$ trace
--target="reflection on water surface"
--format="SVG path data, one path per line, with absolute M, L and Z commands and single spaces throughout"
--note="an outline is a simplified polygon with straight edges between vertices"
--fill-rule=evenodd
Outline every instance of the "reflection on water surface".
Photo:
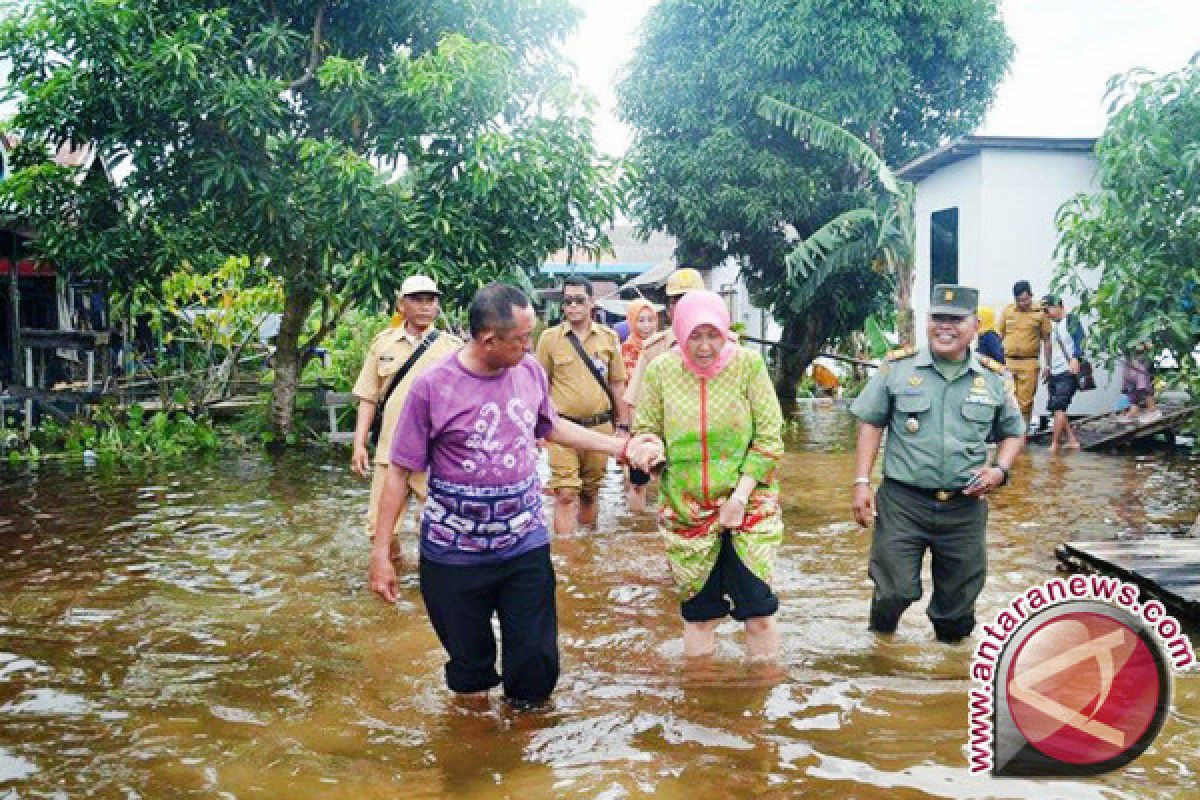
M 564 674 L 552 710 L 522 715 L 460 711 L 441 686 L 441 652 L 424 618 L 414 576 L 405 577 L 398 607 L 387 608 L 365 595 L 366 542 L 359 521 L 368 488 L 343 467 L 344 453 L 233 457 L 148 472 L 49 466 L 0 475 L 0 797 L 424 798 L 573 797 L 817 797 L 1179 797 L 1191 795 L 1200 761 L 1200 679 L 1187 675 L 1175 683 L 1175 711 L 1154 748 L 1123 772 L 1090 782 L 999 782 L 967 774 L 964 758 L 968 646 L 937 646 L 920 608 L 911 609 L 891 642 L 866 633 L 868 537 L 851 522 L 852 424 L 843 411 L 799 411 L 785 468 L 786 538 L 778 581 L 785 657 L 778 675 L 743 663 L 736 625 L 728 624 L 713 663 L 683 667 L 676 608 L 650 520 L 625 515 L 615 481 L 609 483 L 598 530 L 556 541 Z M 1092 538 L 1185 527 L 1200 504 L 1200 461 L 1183 453 L 1051 456 L 1034 447 L 992 507 L 991 572 L 980 612 L 987 619 L 1012 595 L 1053 575 L 1053 545 L 1068 537 Z

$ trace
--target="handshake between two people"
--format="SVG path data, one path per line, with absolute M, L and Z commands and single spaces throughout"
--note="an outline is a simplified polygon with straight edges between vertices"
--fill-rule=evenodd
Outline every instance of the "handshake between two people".
M 634 470 L 638 470 L 648 474 L 660 468 L 665 461 L 665 448 L 663 442 L 655 435 L 651 433 L 638 433 L 630 436 L 626 442 L 622 454 L 622 460 Z
M 574 449 L 604 452 L 617 457 L 620 463 L 629 465 L 632 471 L 643 471 L 648 481 L 649 472 L 661 466 L 665 460 L 665 446 L 659 437 L 651 433 L 639 433 L 626 437 L 604 433 L 580 426 L 561 416 L 556 421 L 548 440 L 557 444 Z

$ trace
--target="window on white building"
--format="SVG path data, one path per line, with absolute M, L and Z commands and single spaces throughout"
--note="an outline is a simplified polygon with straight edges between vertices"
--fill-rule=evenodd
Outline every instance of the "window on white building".
M 958 208 L 948 208 L 931 213 L 930 234 L 931 238 L 930 255 L 930 288 L 939 284 L 958 284 L 958 222 L 959 212 Z

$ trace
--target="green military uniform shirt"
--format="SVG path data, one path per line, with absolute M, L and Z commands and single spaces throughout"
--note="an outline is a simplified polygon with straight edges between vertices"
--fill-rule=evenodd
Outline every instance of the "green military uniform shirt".
M 851 406 L 851 412 L 863 422 L 888 430 L 884 461 L 884 476 L 896 481 L 928 489 L 960 489 L 987 460 L 987 439 L 990 433 L 998 440 L 1023 435 L 1025 426 L 1003 366 L 969 352 L 966 368 L 953 380 L 948 382 L 936 368 L 928 347 L 917 350 L 909 348 L 890 355 Z

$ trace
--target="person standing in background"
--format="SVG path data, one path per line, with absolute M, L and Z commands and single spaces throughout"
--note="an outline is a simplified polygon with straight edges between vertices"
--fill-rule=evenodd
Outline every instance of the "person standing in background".
M 626 310 L 629 327 L 629 335 L 622 344 L 621 352 L 627 375 L 633 375 L 646 340 L 656 335 L 659 325 L 659 316 L 651 303 L 643 298 L 637 298 L 629 302 Z M 634 483 L 626 470 L 626 490 L 627 506 L 630 511 L 639 512 L 646 509 L 649 482 Z
M 1063 302 L 1057 296 L 1048 294 L 1042 298 L 1042 306 L 1052 323 L 1050 356 L 1047 360 L 1043 378 L 1047 385 L 1049 397 L 1046 409 L 1053 414 L 1051 452 L 1058 452 L 1065 438 L 1067 449 L 1080 450 L 1080 444 L 1067 415 L 1071 401 L 1077 390 L 1082 354 L 1082 330 L 1071 330 Z
M 459 349 L 464 343 L 451 333 L 434 330 L 434 324 L 440 311 L 439 290 L 433 279 L 423 275 L 412 275 L 405 279 L 397 296 L 397 315 L 401 318 L 398 325 L 386 328 L 376 336 L 369 347 L 352 393 L 359 400 L 353 443 L 351 466 L 354 472 L 364 478 L 370 473 L 372 480 L 366 523 L 368 535 L 373 534 L 378 513 L 380 495 L 390 463 L 390 447 L 397 420 L 412 382 L 424 371 Z M 409 490 L 422 503 L 426 495 L 425 475 L 419 471 L 409 475 Z M 381 413 L 382 417 L 373 462 L 368 449 L 368 436 L 376 416 Z M 386 400 L 386 406 L 380 410 L 379 405 Z
M 1002 311 L 997 329 L 1006 357 L 1005 364 L 1012 374 L 1018 403 L 1027 427 L 1031 419 L 1034 400 L 1041 376 L 1041 357 L 1048 363 L 1051 322 L 1042 308 L 1034 303 L 1031 286 L 1027 280 L 1020 280 L 1013 285 L 1014 302 L 1006 306 Z
M 559 415 L 583 427 L 607 434 L 614 433 L 614 426 L 628 432 L 628 418 L 616 400 L 624 392 L 626 375 L 619 339 L 614 330 L 593 321 L 594 291 L 591 282 L 584 278 L 566 278 L 562 287 L 563 322 L 544 331 L 537 342 L 536 357 L 548 376 L 552 402 Z M 607 472 L 608 457 L 604 452 L 580 451 L 551 443 L 548 449 L 551 478 L 549 485 L 555 496 L 554 529 L 556 534 L 572 534 L 580 524 L 594 525 L 598 514 L 598 494 Z
M 1003 343 L 1001 338 L 994 328 L 996 323 L 994 310 L 989 306 L 980 306 L 978 311 L 979 327 L 979 332 L 977 344 L 977 352 L 992 359 L 998 363 L 1005 364 L 1006 360 Z

